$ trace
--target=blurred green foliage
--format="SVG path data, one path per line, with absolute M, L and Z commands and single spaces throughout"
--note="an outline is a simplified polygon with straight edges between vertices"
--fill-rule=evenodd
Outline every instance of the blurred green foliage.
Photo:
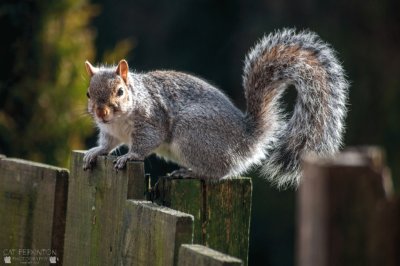
M 0 64 L 0 153 L 58 165 L 66 166 L 71 149 L 84 148 L 87 137 L 93 135 L 93 128 L 91 120 L 86 115 L 86 100 L 85 95 L 88 82 L 83 64 L 86 59 L 93 60 L 96 54 L 96 50 L 94 44 L 95 30 L 90 26 L 90 22 L 94 16 L 99 14 L 99 7 L 91 4 L 86 0 L 36 1 L 22 1 L 1 2 L 0 7 L 0 27 L 3 37 L 0 43 L 0 56 L 2 60 Z M 117 43 L 116 48 L 104 52 L 104 62 L 111 61 L 124 56 L 131 50 L 132 45 L 128 39 Z
M 3 38 L 1 42 L 0 101 L 0 151 L 10 156 L 16 156 L 65 166 L 71 147 L 83 148 L 85 138 L 90 132 L 91 123 L 89 119 L 82 119 L 85 109 L 86 100 L 83 96 L 87 85 L 83 77 L 84 69 L 83 60 L 95 57 L 94 32 L 88 27 L 90 19 L 97 13 L 98 9 L 91 5 L 85 0 L 66 0 L 64 1 L 17 1 L 3 2 L 0 6 L 0 25 Z

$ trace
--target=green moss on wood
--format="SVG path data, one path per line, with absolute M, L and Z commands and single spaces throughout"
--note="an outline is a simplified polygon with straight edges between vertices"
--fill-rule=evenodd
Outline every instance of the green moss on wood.
M 177 210 L 189 213 L 193 215 L 195 219 L 194 224 L 194 243 L 202 244 L 217 250 L 242 259 L 245 265 L 247 265 L 249 241 L 249 234 L 251 207 L 251 203 L 252 183 L 250 178 L 237 178 L 215 181 L 211 181 L 196 179 L 177 179 L 166 177 L 160 179 L 156 188 L 156 202 Z
M 125 210 L 125 205 L 128 195 L 128 185 L 134 186 L 138 182 L 138 186 L 142 188 L 139 196 L 144 197 L 144 174 L 142 180 L 138 175 L 132 183 L 130 178 L 133 175 L 128 173 L 128 170 L 136 167 L 128 167 L 128 169 L 116 172 L 113 166 L 113 161 L 115 158 L 108 156 L 102 156 L 98 158 L 97 163 L 93 170 L 89 171 L 83 171 L 82 163 L 84 152 L 72 152 L 71 181 L 69 185 L 68 208 L 66 231 L 65 252 L 65 262 L 69 265 L 99 265 L 100 263 L 106 265 L 112 265 L 119 264 L 120 257 L 119 256 L 121 243 L 122 217 Z M 128 164 L 142 164 L 142 162 L 131 162 Z

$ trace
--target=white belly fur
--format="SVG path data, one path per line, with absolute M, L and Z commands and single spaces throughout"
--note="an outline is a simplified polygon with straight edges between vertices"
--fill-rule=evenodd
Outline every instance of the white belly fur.
M 127 123 L 115 123 L 111 124 L 100 124 L 101 130 L 103 130 L 120 141 L 120 143 L 127 144 L 131 143 L 130 142 L 131 134 L 132 127 Z

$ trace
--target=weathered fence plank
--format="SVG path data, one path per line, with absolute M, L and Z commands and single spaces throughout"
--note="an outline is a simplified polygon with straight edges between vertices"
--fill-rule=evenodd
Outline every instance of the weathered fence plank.
M 113 160 L 116 158 L 110 156 L 98 158 L 96 167 L 92 170 L 88 171 L 83 171 L 82 163 L 84 152 L 72 152 L 71 161 L 71 174 L 69 184 L 67 216 L 66 232 L 64 248 L 64 265 L 113 265 L 118 264 L 121 241 L 120 236 L 123 215 L 129 191 L 131 197 L 135 197 L 140 199 L 144 199 L 144 175 L 141 179 L 130 172 L 130 168 L 143 169 L 142 166 L 133 166 L 142 162 L 132 162 L 128 163 L 127 170 L 115 171 L 113 165 Z M 138 186 L 138 189 L 131 189 L 127 186 Z
M 122 234 L 124 238 L 122 242 L 122 246 L 121 265 L 133 265 L 137 266 L 158 265 L 163 266 L 176 265 L 180 245 L 183 243 L 192 243 L 193 225 L 193 216 L 188 214 L 184 213 L 154 204 L 148 201 L 134 201 L 130 200 L 126 202 L 126 208 L 123 221 L 123 230 Z
M 194 243 L 204 245 L 230 255 L 240 258 L 247 266 L 248 252 L 252 184 L 250 178 L 235 178 L 215 181 L 196 179 L 180 179 L 168 177 L 162 177 L 155 188 L 155 201 L 168 207 L 184 212 L 192 214 L 195 218 L 194 227 Z
M 243 265 L 242 261 L 238 259 L 224 254 L 214 250 L 206 247 L 202 245 L 191 245 L 185 244 L 180 247 L 179 254 L 178 266 L 194 266 L 192 265 L 201 266 L 238 266 Z
M 127 199 L 143 199 L 145 198 L 145 194 L 147 191 L 147 185 L 145 181 L 144 163 L 140 162 L 128 162 L 126 172 L 128 180 L 128 186 Z
M 206 183 L 206 210 L 205 215 L 206 223 L 206 245 L 217 250 L 242 259 L 247 266 L 249 239 L 249 228 L 251 212 L 251 195 L 252 187 L 250 178 L 240 178 Z
M 298 226 L 299 230 L 298 245 L 298 265 L 302 266 L 349 265 L 371 265 L 370 254 L 368 254 L 368 246 L 371 240 L 372 228 L 372 222 L 376 214 L 376 207 L 379 202 L 386 200 L 385 190 L 383 185 L 385 177 L 384 173 L 383 156 L 378 149 L 362 149 L 343 152 L 333 159 L 324 159 L 313 157 L 306 157 L 303 164 L 304 176 L 298 194 Z
M 400 198 L 399 196 L 391 198 L 387 201 L 380 201 L 376 209 L 375 216 L 372 222 L 370 241 L 368 241 L 368 246 L 369 260 L 368 265 L 381 266 L 381 265 L 390 266 L 396 266 L 400 265 Z
M 0 250 L 2 250 L 4 256 L 10 256 L 11 262 L 15 261 L 24 262 L 34 262 L 40 259 L 39 265 L 49 265 L 49 255 L 58 257 L 57 262 L 61 264 L 65 226 L 66 199 L 67 193 L 68 175 L 68 170 L 51 166 L 18 159 L 8 159 L 3 157 L 0 161 L 0 217 L 1 221 L 0 232 Z M 40 254 L 36 251 L 42 251 Z
M 194 230 L 193 243 L 203 243 L 205 240 L 203 236 L 202 229 L 204 219 L 203 218 L 204 212 L 200 211 L 203 209 L 202 188 L 205 183 L 198 179 L 182 179 L 160 178 L 155 188 L 156 197 L 155 201 L 159 204 L 165 206 L 193 215 L 194 219 Z

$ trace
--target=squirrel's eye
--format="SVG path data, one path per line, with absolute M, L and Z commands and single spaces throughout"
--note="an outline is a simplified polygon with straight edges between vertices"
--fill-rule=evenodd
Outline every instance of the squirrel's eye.
M 119 88 L 117 92 L 118 97 L 119 96 L 122 96 L 123 94 L 124 93 L 122 88 Z
M 90 98 L 90 95 L 88 91 L 86 94 L 87 98 Z

